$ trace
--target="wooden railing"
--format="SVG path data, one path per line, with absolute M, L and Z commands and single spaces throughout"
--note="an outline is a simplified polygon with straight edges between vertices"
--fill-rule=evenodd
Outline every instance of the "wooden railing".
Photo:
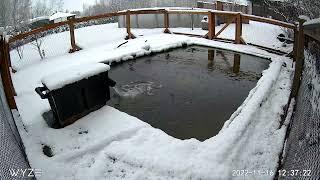
M 4 89 L 4 91 L 6 95 L 6 99 L 10 108 L 12 109 L 16 109 L 17 108 L 16 105 L 14 98 L 15 94 L 16 95 L 13 84 L 12 83 L 10 67 L 10 56 L 9 43 L 7 43 L 5 39 L 4 34 L 0 34 L 0 65 L 1 77 Z
M 209 39 L 213 39 L 217 38 L 226 27 L 232 23 L 236 21 L 236 30 L 235 35 L 234 42 L 238 44 L 243 43 L 242 32 L 242 21 L 247 20 L 256 21 L 275 25 L 294 30 L 296 26 L 292 24 L 279 21 L 267 18 L 249 15 L 236 12 L 220 11 L 204 9 L 203 10 L 199 9 L 192 10 L 192 9 L 185 10 L 185 9 L 144 9 L 140 10 L 132 10 L 124 11 L 109 13 L 93 16 L 84 17 L 78 18 L 69 18 L 68 21 L 56 23 L 44 26 L 25 33 L 14 36 L 9 39 L 9 43 L 13 43 L 16 41 L 21 40 L 27 37 L 32 35 L 50 30 L 62 26 L 68 25 L 70 30 L 71 46 L 73 52 L 77 50 L 74 40 L 74 24 L 84 22 L 106 18 L 121 16 L 126 16 L 126 27 L 128 35 L 127 38 L 131 39 L 135 37 L 131 32 L 130 15 L 149 14 L 164 14 L 164 25 L 165 33 L 170 33 L 169 29 L 170 25 L 169 18 L 170 14 L 188 14 L 207 15 L 209 18 L 209 32 L 205 37 Z M 215 16 L 220 16 L 225 18 L 229 20 L 223 28 L 217 34 L 215 31 Z
M 295 60 L 301 58 L 301 49 L 303 49 L 300 42 L 302 37 L 298 38 L 298 32 L 297 25 L 266 18 L 244 14 L 240 12 L 233 12 L 204 9 L 141 9 L 139 10 L 131 10 L 109 13 L 98 15 L 78 18 L 72 17 L 66 21 L 48 25 L 20 34 L 10 37 L 8 41 L 4 41 L 2 36 L 1 50 L 1 68 L 5 71 L 1 71 L 2 76 L 5 83 L 7 98 L 11 108 L 15 108 L 13 95 L 15 94 L 12 83 L 10 73 L 6 72 L 10 69 L 10 61 L 9 44 L 23 39 L 33 35 L 63 26 L 69 26 L 71 48 L 69 52 L 72 53 L 82 49 L 77 46 L 74 29 L 76 23 L 87 22 L 93 20 L 121 16 L 126 16 L 126 23 L 127 39 L 132 39 L 136 37 L 131 31 L 131 22 L 130 17 L 131 15 L 148 14 L 164 14 L 164 33 L 171 33 L 169 18 L 170 14 L 189 14 L 208 15 L 208 33 L 202 38 L 213 39 L 222 39 L 218 37 L 231 23 L 235 23 L 235 34 L 233 42 L 236 44 L 246 44 L 245 40 L 242 36 L 242 22 L 245 20 L 256 21 L 276 25 L 285 28 L 292 29 L 295 33 L 295 39 L 293 55 Z M 222 17 L 228 20 L 222 29 L 216 33 L 215 24 L 216 16 Z

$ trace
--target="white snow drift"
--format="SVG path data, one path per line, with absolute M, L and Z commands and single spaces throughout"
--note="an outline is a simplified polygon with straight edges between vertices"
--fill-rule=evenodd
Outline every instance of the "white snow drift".
M 84 64 L 76 66 L 74 66 L 70 68 L 63 69 L 50 74 L 42 78 L 41 82 L 50 90 L 55 90 L 60 88 L 66 85 L 71 84 L 78 81 L 107 71 L 110 69 L 110 66 L 102 63 L 87 63 L 89 64 Z

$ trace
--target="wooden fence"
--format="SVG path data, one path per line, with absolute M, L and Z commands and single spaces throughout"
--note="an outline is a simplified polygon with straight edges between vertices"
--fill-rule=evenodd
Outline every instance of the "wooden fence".
M 247 14 L 249 14 L 249 11 L 248 6 L 239 4 L 237 4 L 229 2 L 221 1 L 207 2 L 201 1 L 197 1 L 197 7 L 199 8 L 203 8 L 215 10 L 224 11 L 228 11 L 241 12 Z
M 10 74 L 10 61 L 9 44 L 21 40 L 30 36 L 62 26 L 69 26 L 71 48 L 69 52 L 72 53 L 81 50 L 81 48 L 77 46 L 74 31 L 75 24 L 88 21 L 120 16 L 126 16 L 126 23 L 127 39 L 132 39 L 136 37 L 131 31 L 130 16 L 140 14 L 164 14 L 164 33 L 172 33 L 170 30 L 170 25 L 169 18 L 170 14 L 193 14 L 208 15 L 208 33 L 203 37 L 211 40 L 216 39 L 223 39 L 218 37 L 230 24 L 235 22 L 235 32 L 234 39 L 224 39 L 235 43 L 236 44 L 246 44 L 245 40 L 242 36 L 242 22 L 248 20 L 271 24 L 290 29 L 295 32 L 295 39 L 293 55 L 295 61 L 303 57 L 303 49 L 302 42 L 303 30 L 301 27 L 298 32 L 297 25 L 271 19 L 255 16 L 244 14 L 240 12 L 216 11 L 218 10 L 198 9 L 145 9 L 143 10 L 131 10 L 109 13 L 93 16 L 77 18 L 73 17 L 64 22 L 56 23 L 41 27 L 28 32 L 16 35 L 17 36 L 10 37 L 8 41 L 4 41 L 3 36 L 1 39 L 1 74 L 5 83 L 7 98 L 11 108 L 16 108 L 13 96 L 15 95 Z M 227 21 L 223 28 L 220 31 L 216 32 L 215 23 L 216 16 L 224 17 Z M 301 64 L 295 63 L 299 65 L 298 70 L 302 68 Z M 298 71 L 299 75 L 302 71 Z M 300 35 L 298 39 L 298 34 Z

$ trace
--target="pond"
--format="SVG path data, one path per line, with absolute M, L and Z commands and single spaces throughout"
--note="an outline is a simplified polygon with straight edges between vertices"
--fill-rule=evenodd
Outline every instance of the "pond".
M 252 56 L 205 47 L 195 46 L 191 46 L 186 48 L 176 49 L 171 51 L 140 58 L 112 66 L 109 76 L 117 82 L 116 87 L 111 90 L 111 99 L 107 104 L 111 106 L 138 118 L 176 138 L 183 139 L 195 138 L 201 141 L 212 137 L 218 133 L 225 122 L 242 103 L 261 76 L 262 71 L 268 68 L 271 61 L 264 59 Z

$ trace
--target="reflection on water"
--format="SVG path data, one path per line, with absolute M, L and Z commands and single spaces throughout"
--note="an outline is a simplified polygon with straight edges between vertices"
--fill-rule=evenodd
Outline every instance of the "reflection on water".
M 239 73 L 240 71 L 240 55 L 239 54 L 235 54 L 234 57 L 233 72 L 234 73 Z
M 224 51 L 212 49 L 204 47 L 193 46 L 184 49 L 180 49 L 164 53 L 146 57 L 116 65 L 111 68 L 110 75 L 118 84 L 112 91 L 112 96 L 108 104 L 120 110 L 136 117 L 156 127 L 177 138 L 186 139 L 193 137 L 203 141 L 217 134 L 225 122 L 231 115 L 241 104 L 261 76 L 261 72 L 268 67 L 269 61 L 261 58 Z
M 150 95 L 148 96 L 154 95 L 153 89 L 158 89 L 162 87 L 159 83 L 159 85 L 157 85 L 153 82 L 144 82 L 138 81 L 136 82 L 131 82 L 128 84 L 117 86 L 116 86 L 113 88 L 117 95 L 119 95 L 119 97 L 129 97 L 133 98 L 139 95 L 143 94 Z

